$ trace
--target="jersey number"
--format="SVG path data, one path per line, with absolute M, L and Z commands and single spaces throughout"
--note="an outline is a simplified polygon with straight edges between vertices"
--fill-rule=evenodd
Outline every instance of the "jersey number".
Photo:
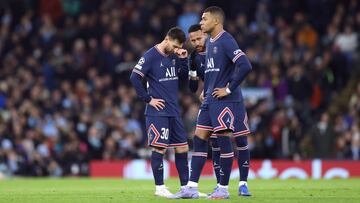
M 169 136 L 169 129 L 167 128 L 161 128 L 162 134 L 160 137 L 162 139 L 163 139 L 167 140 Z

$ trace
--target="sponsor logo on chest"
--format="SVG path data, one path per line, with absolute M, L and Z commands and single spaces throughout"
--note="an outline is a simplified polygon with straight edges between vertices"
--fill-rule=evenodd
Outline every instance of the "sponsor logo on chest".
M 173 66 L 167 67 L 165 66 L 163 62 L 160 63 L 160 67 L 165 71 L 165 76 L 164 78 L 160 78 L 159 81 L 160 82 L 174 80 L 178 80 L 178 78 L 176 74 L 175 61 L 175 60 L 174 58 L 171 62 L 171 65 Z
M 208 58 L 207 60 L 206 67 L 207 67 L 205 71 L 205 73 L 214 72 L 219 72 L 220 70 L 219 68 L 215 68 L 215 65 L 214 58 L 210 57 L 212 58 Z

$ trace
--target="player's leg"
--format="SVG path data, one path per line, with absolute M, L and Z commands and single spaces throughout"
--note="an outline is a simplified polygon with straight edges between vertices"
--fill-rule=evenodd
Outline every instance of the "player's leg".
M 151 165 L 155 183 L 156 190 L 155 193 L 156 196 L 168 197 L 168 196 L 172 195 L 168 190 L 164 184 L 163 160 L 164 155 L 169 142 L 168 135 L 168 131 L 163 129 L 168 129 L 168 117 L 146 117 L 146 122 L 148 139 L 148 143 L 150 147 L 152 147 L 151 161 Z
M 240 178 L 238 194 L 240 196 L 251 196 L 251 194 L 248 190 L 247 181 L 250 165 L 250 152 L 248 148 L 247 135 L 243 135 L 241 136 L 237 136 L 235 139 L 237 147 L 238 155 L 237 155 Z
M 189 149 L 187 141 L 187 134 L 184 127 L 183 123 L 180 117 L 173 117 L 175 118 L 170 118 L 170 142 L 169 146 L 171 147 L 175 147 L 175 162 L 177 170 L 179 175 L 181 187 L 185 187 L 189 179 L 188 157 L 188 151 Z
M 233 103 L 214 103 L 209 106 L 210 114 L 216 116 L 212 118 L 212 125 L 216 127 L 214 127 L 214 132 L 217 136 L 217 143 L 220 149 L 220 181 L 218 186 L 215 190 L 209 197 L 211 199 L 226 199 L 230 197 L 228 190 L 228 188 L 232 166 L 234 153 L 233 152 L 231 139 L 232 133 L 234 129 L 234 116 Z
M 208 142 L 208 138 L 210 137 L 211 133 L 210 129 L 212 129 L 207 109 L 200 109 L 199 111 L 193 144 L 193 149 L 194 151 L 192 155 L 190 175 L 190 178 L 187 184 L 187 187 L 183 188 L 180 192 L 172 196 L 171 198 L 199 198 L 198 185 L 199 180 L 201 172 L 205 164 L 207 158 Z
M 212 148 L 212 158 L 214 171 L 216 178 L 217 182 L 217 186 L 219 184 L 220 180 L 220 149 L 217 142 L 217 136 L 216 134 L 212 134 L 210 137 L 211 144 Z
M 211 124 L 211 120 L 209 112 L 208 105 L 203 105 L 200 109 L 199 111 L 195 133 L 193 140 L 193 151 L 191 163 L 191 168 L 190 179 L 188 183 L 189 188 L 190 187 L 198 187 L 198 184 L 201 173 L 207 159 L 208 147 L 208 140 L 211 135 L 212 130 L 213 128 Z
M 179 176 L 181 187 L 182 187 L 186 186 L 189 179 L 189 175 L 188 158 L 188 152 L 189 148 L 186 144 L 186 146 L 176 147 L 175 150 L 175 162 L 176 166 Z
M 225 199 L 229 198 L 229 195 L 228 188 L 232 166 L 234 154 L 232 148 L 232 144 L 231 140 L 232 132 L 230 131 L 219 131 L 221 132 L 217 132 L 217 143 L 220 149 L 220 156 L 219 161 L 220 169 L 219 173 L 220 177 L 219 178 L 219 182 L 215 190 L 209 197 L 209 198 L 214 199 Z
M 248 120 L 246 111 L 244 105 L 240 102 L 238 107 L 239 111 L 235 113 L 235 131 L 234 135 L 236 144 L 236 148 L 238 153 L 237 156 L 240 178 L 238 194 L 240 196 L 251 196 L 251 194 L 248 190 L 247 183 L 248 174 L 250 166 L 250 152 L 248 148 L 248 140 L 247 140 L 249 133 L 250 135 L 250 130 L 248 124 Z
M 211 133 L 210 131 L 200 129 L 196 129 L 195 131 L 195 135 L 193 141 L 193 151 L 191 163 L 191 168 L 190 179 L 188 185 L 188 186 L 193 187 L 198 187 L 198 184 L 201 173 L 207 159 L 208 147 L 208 138 L 210 137 Z
M 152 147 L 153 149 L 151 156 L 151 165 L 153 173 L 155 184 L 155 194 L 156 196 L 167 197 L 171 196 L 172 194 L 165 185 L 164 182 L 163 161 L 163 157 L 165 153 L 166 150 L 163 148 L 156 147 Z
M 200 193 L 199 192 L 198 187 L 198 183 L 200 176 L 202 170 L 205 164 L 207 157 L 207 148 L 208 144 L 207 140 L 199 138 L 199 136 L 195 136 L 194 139 L 193 143 L 194 147 L 194 151 L 192 157 L 191 163 L 190 178 L 186 186 L 181 188 L 180 192 L 179 192 L 175 194 L 170 197 L 172 199 L 178 199 L 182 198 L 185 199 L 194 198 L 198 198 L 204 194 Z M 207 137 L 203 134 L 208 134 L 208 138 L 210 136 L 210 132 L 206 131 L 201 131 L 195 130 L 196 135 L 200 135 L 202 137 Z

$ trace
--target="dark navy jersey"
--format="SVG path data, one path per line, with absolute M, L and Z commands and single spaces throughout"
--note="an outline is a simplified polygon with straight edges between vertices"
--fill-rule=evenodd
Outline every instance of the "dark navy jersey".
M 206 52 L 196 52 L 195 58 L 194 58 L 196 66 L 197 75 L 203 82 L 204 80 L 205 64 Z
M 191 66 L 195 66 L 196 67 L 191 67 L 189 68 L 194 68 L 196 69 L 196 73 L 199 79 L 200 78 L 203 82 L 204 80 L 205 62 L 206 52 L 193 52 L 195 53 L 194 57 L 189 65 Z M 189 83 L 189 87 L 191 91 L 192 92 L 196 92 L 198 88 L 198 80 L 193 80 L 191 79 Z M 191 58 L 190 59 L 191 61 Z
M 232 36 L 226 31 L 222 31 L 214 38 L 208 38 L 206 42 L 206 62 L 204 82 L 204 93 L 205 99 L 204 104 L 216 102 L 238 102 L 243 100 L 242 94 L 239 86 L 234 89 L 231 94 L 220 99 L 216 99 L 211 95 L 215 88 L 224 88 L 229 83 L 234 72 L 235 67 L 235 63 L 240 57 L 245 55 L 239 48 L 238 44 Z
M 187 59 L 182 59 L 178 58 L 175 54 L 172 54 L 167 56 L 163 53 L 159 51 L 155 46 L 147 51 L 139 61 L 133 70 L 133 73 L 138 73 L 141 77 L 145 77 L 147 81 L 147 91 L 149 95 L 153 98 L 161 99 L 165 100 L 165 108 L 159 111 L 158 112 L 155 108 L 148 104 L 146 106 L 145 115 L 150 116 L 179 116 L 178 92 L 179 84 L 179 76 L 182 78 L 187 78 L 188 74 Z

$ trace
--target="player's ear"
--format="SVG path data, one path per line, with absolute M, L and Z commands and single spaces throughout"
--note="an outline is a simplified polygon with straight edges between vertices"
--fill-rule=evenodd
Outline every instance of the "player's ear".
M 216 24 L 217 26 L 220 22 L 220 20 L 218 16 L 214 16 L 213 18 L 215 26 Z

